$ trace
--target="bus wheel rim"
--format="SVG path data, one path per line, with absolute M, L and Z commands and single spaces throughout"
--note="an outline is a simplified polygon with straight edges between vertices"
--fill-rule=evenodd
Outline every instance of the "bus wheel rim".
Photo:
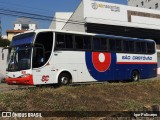
M 62 76 L 61 81 L 63 84 L 67 84 L 68 82 L 68 78 L 67 77 L 63 77 Z

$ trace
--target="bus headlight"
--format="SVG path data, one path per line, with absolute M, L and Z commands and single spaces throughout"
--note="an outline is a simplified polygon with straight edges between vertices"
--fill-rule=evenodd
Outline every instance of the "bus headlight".
M 30 76 L 30 74 L 25 74 L 19 77 L 21 77 L 22 78 Z

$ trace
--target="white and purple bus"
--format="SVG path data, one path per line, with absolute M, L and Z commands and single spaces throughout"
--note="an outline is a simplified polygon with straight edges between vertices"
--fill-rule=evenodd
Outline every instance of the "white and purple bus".
M 153 40 L 133 38 L 117 36 L 100 34 L 95 34 L 85 33 L 66 31 L 49 30 L 38 30 L 27 32 L 14 36 L 11 44 L 8 49 L 9 51 L 7 63 L 6 76 L 7 74 L 6 82 L 9 84 L 34 85 L 57 84 L 64 85 L 73 83 L 94 82 L 125 80 L 136 81 L 140 79 L 145 79 L 155 77 L 157 76 L 157 56 L 155 44 Z

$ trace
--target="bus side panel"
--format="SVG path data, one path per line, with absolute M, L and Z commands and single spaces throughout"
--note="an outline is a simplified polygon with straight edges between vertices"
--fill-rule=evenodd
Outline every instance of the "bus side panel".
M 158 76 L 157 75 L 157 70 L 156 72 L 157 67 L 157 64 L 151 64 L 147 65 L 142 65 L 140 71 L 140 78 L 143 79 L 154 77 Z
M 114 79 L 116 59 L 116 55 L 115 53 L 99 52 L 86 52 L 85 56 L 86 66 L 89 72 L 92 77 L 93 78 L 97 81 L 105 81 L 114 80 L 115 78 Z
M 117 80 L 127 80 L 128 78 L 128 74 L 130 74 L 130 71 L 128 67 L 124 65 L 117 65 L 116 63 L 115 68 L 115 75 L 114 79 Z

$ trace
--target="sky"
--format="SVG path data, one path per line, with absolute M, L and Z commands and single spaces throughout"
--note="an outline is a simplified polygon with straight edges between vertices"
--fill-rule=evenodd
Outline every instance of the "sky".
M 6 30 L 13 30 L 14 24 L 14 23 L 18 17 L 17 16 L 5 15 L 1 14 L 4 12 L 4 8 L 5 10 L 16 11 L 23 12 L 27 13 L 36 14 L 40 15 L 53 17 L 56 11 L 57 12 L 74 12 L 74 11 L 77 7 L 79 4 L 81 0 L 0 0 L 0 14 L 2 30 L 2 35 L 4 35 L 6 34 Z M 38 24 L 38 28 L 43 29 L 47 29 L 49 26 L 51 22 L 52 21 L 40 20 L 32 20 Z M 102 1 L 106 1 L 112 3 L 123 4 L 127 4 L 127 0 L 100 0 Z

